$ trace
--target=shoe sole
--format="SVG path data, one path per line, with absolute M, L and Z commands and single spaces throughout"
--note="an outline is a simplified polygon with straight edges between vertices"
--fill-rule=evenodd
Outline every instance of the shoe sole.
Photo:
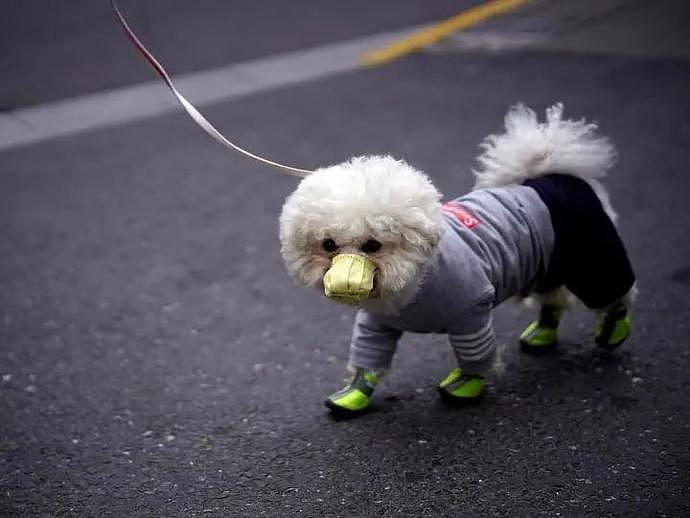
M 344 408 L 327 399 L 324 401 L 324 405 L 329 409 L 334 417 L 341 418 L 351 418 L 359 416 L 365 413 L 369 410 L 369 406 L 361 410 L 352 410 Z
M 615 344 L 610 344 L 605 342 L 601 342 L 597 340 L 595 340 L 595 344 L 601 349 L 608 352 L 611 352 L 616 350 L 626 341 L 627 337 L 624 338 L 624 339 L 619 342 Z
M 558 346 L 557 342 L 548 345 L 536 346 L 530 344 L 526 342 L 521 340 L 520 343 L 520 348 L 522 352 L 536 356 L 548 354 L 555 352 Z
M 445 391 L 441 388 L 437 388 L 441 401 L 445 404 L 449 406 L 456 407 L 465 407 L 472 406 L 479 403 L 484 398 L 484 393 L 481 393 L 479 396 L 471 398 L 461 398 L 451 395 Z

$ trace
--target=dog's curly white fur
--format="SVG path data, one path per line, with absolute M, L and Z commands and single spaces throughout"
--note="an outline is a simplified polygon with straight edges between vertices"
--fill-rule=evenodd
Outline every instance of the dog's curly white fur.
M 369 254 L 377 269 L 375 295 L 361 304 L 371 310 L 390 312 L 403 305 L 413 297 L 420 282 L 424 266 L 435 250 L 442 234 L 440 194 L 426 175 L 402 161 L 386 156 L 356 157 L 344 163 L 320 169 L 301 181 L 297 189 L 286 200 L 280 219 L 280 235 L 283 257 L 288 270 L 297 280 L 309 286 L 321 288 L 324 274 L 331 264 L 331 256 L 322 247 L 323 239 L 334 239 L 340 253 L 361 253 L 360 248 L 367 240 L 374 239 L 382 244 L 380 251 Z
M 475 189 L 501 186 L 520 183 L 529 178 L 534 178 L 555 172 L 561 172 L 582 178 L 590 183 L 611 219 L 616 221 L 616 215 L 610 203 L 607 192 L 600 182 L 615 163 L 617 155 L 614 147 L 607 138 L 596 133 L 598 125 L 582 120 L 563 119 L 563 105 L 558 103 L 546 110 L 546 121 L 540 124 L 535 112 L 522 104 L 515 105 L 505 116 L 505 133 L 487 136 L 481 146 L 485 152 L 477 158 L 482 168 L 473 171 L 476 178 Z

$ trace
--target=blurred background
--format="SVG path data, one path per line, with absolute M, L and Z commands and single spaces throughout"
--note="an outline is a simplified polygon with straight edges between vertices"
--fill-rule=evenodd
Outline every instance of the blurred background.
M 446 0 L 191 2 L 122 0 L 120 5 L 134 30 L 169 71 L 182 90 L 224 134 L 252 151 L 308 170 L 359 154 L 390 153 L 427 172 L 449 199 L 469 190 L 479 141 L 500 128 L 507 107 L 521 101 L 540 111 L 560 100 L 569 116 L 597 121 L 618 147 L 621 160 L 607 181 L 641 288 L 633 337 L 613 358 L 598 357 L 591 348 L 592 315 L 580 310 L 567 317 L 558 355 L 528 359 L 517 352 L 517 335 L 532 313 L 509 302 L 497 311 L 499 338 L 512 344 L 507 373 L 482 406 L 454 413 L 437 403 L 434 384 L 452 361 L 443 337 L 407 335 L 372 412 L 352 422 L 329 420 L 321 400 L 342 381 L 353 312 L 293 284 L 283 269 L 277 237 L 279 207 L 297 182 L 215 144 L 184 114 L 117 24 L 108 1 L 24 1 L 5 4 L 0 22 L 0 516 L 688 516 L 690 480 L 690 348 L 690 252 L 687 196 L 690 191 L 690 4 L 682 0 L 521 1 L 486 19 L 474 19 L 467 11 L 507 2 Z M 469 22 L 420 47 L 410 44 L 410 36 L 462 15 Z M 394 43 L 406 50 L 398 54 L 372 54 Z

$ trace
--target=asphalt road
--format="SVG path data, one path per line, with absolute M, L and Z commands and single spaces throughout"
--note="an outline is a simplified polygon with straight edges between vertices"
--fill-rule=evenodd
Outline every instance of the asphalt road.
M 524 357 L 515 347 L 509 352 L 507 372 L 480 407 L 452 411 L 438 403 L 433 384 L 450 365 L 450 352 L 441 337 L 405 336 L 392 374 L 380 388 L 374 411 L 353 421 L 332 421 L 322 405 L 323 396 L 341 385 L 353 312 L 295 285 L 283 270 L 277 238 L 277 215 L 296 182 L 221 149 L 180 113 L 0 152 L 0 516 L 690 516 L 690 348 L 690 219 L 688 212 L 690 146 L 690 61 L 661 55 L 645 58 L 544 49 L 500 53 L 468 52 L 422 53 L 379 68 L 284 88 L 209 107 L 204 112 L 246 147 L 307 168 L 332 163 L 358 153 L 392 153 L 427 171 L 449 198 L 469 189 L 477 144 L 485 134 L 499 129 L 505 108 L 519 100 L 541 109 L 560 99 L 572 116 L 594 118 L 618 146 L 621 160 L 607 182 L 642 289 L 630 342 L 612 358 L 598 356 L 591 346 L 592 315 L 579 310 L 566 317 L 561 351 L 548 358 Z M 531 312 L 508 303 L 497 311 L 499 338 L 513 344 Z M 108 77 L 109 63 L 92 61 L 93 76 Z M 429 21 L 415 10 L 400 26 Z M 131 54 L 132 81 L 145 70 Z M 75 86 L 75 94 L 104 86 L 98 82 Z M 371 22 L 371 32 L 397 27 Z M 21 76 L 13 76 L 11 88 L 21 90 Z M 30 99 L 51 100 L 37 89 Z M 79 80 L 54 76 L 57 85 Z

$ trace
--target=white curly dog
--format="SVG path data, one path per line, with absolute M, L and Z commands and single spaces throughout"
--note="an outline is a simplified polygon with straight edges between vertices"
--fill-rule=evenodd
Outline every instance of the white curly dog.
M 526 328 L 519 339 L 524 351 L 537 352 L 552 351 L 557 342 L 557 327 L 562 311 L 575 296 L 596 312 L 595 341 L 601 347 L 614 350 L 630 333 L 629 307 L 634 289 L 634 273 L 613 222 L 616 217 L 600 180 L 615 162 L 615 151 L 609 140 L 596 134 L 596 124 L 562 118 L 563 107 L 558 103 L 547 110 L 545 123 L 539 122 L 533 110 L 519 104 L 505 116 L 505 133 L 486 137 L 473 192 L 444 203 L 428 176 L 404 162 L 387 156 L 364 156 L 308 174 L 285 202 L 280 219 L 281 252 L 288 270 L 300 283 L 322 290 L 329 299 L 359 305 L 350 346 L 349 366 L 355 373 L 349 385 L 327 397 L 326 406 L 338 413 L 357 414 L 369 407 L 373 390 L 390 365 L 402 332 L 445 333 L 459 363 L 437 386 L 443 400 L 450 403 L 476 402 L 485 391 L 486 375 L 498 363 L 491 310 L 509 297 L 534 295 L 541 303 L 539 317 Z

